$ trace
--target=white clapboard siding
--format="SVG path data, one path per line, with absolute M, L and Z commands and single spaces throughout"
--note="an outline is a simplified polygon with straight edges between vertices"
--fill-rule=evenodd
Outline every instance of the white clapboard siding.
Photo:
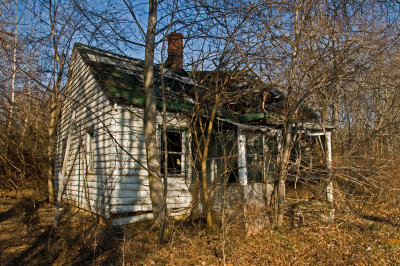
M 120 204 L 122 205 L 114 204 L 110 206 L 110 213 L 113 214 L 129 213 L 140 212 L 152 211 L 152 205 L 150 204 L 130 204 L 126 205 Z
M 145 173 L 147 175 L 143 176 L 142 176 L 138 174 L 134 174 L 136 175 L 131 174 L 124 176 L 115 176 L 115 178 L 119 178 L 121 184 L 136 184 L 138 183 L 148 185 L 149 183 L 147 173 L 147 171 L 141 171 L 141 173 Z M 167 182 L 169 186 L 178 185 L 185 185 L 189 186 L 190 182 L 183 177 L 179 178 L 168 178 Z
M 133 205 L 131 206 L 140 205 L 147 205 L 151 206 L 151 202 L 150 195 L 146 196 L 128 197 L 124 198 L 120 197 L 114 197 L 110 195 L 105 195 L 84 193 L 83 191 L 76 191 L 66 190 L 66 198 L 71 197 L 75 200 L 79 199 L 84 203 L 88 199 L 94 202 L 110 202 L 111 206 L 120 205 Z M 175 207 L 182 207 L 189 206 L 191 200 L 190 196 L 182 197 L 167 197 L 167 202 L 168 208 Z
M 69 177 L 65 192 L 64 199 L 72 202 L 81 208 L 90 209 L 99 214 L 107 217 L 113 213 L 151 212 L 152 208 L 151 203 L 148 177 L 144 135 L 143 130 L 144 109 L 126 105 L 112 105 L 106 96 L 100 84 L 82 58 L 79 50 L 74 50 L 70 66 L 68 83 L 66 88 L 58 134 L 56 161 L 56 184 L 58 180 L 58 171 L 62 168 L 63 148 L 63 141 L 67 136 L 73 110 L 75 115 L 75 135 L 71 140 L 70 157 L 67 163 L 67 170 L 66 175 Z M 177 215 L 189 209 L 191 201 L 190 186 L 190 178 L 178 177 L 168 178 L 168 187 L 167 202 L 171 215 Z M 93 162 L 91 172 L 87 174 L 86 167 L 86 155 L 83 147 L 87 147 L 86 140 L 87 131 L 93 132 Z M 167 123 L 169 127 L 186 127 L 186 122 L 177 113 L 167 113 Z M 142 218 L 131 216 L 131 221 L 151 217 L 146 214 Z M 156 119 L 158 124 L 163 120 L 159 112 Z M 76 150 L 80 151 L 74 164 L 73 159 Z
M 112 224 L 115 225 L 122 225 L 131 223 L 144 221 L 153 219 L 153 213 L 143 213 L 145 214 L 134 215 L 136 216 L 121 217 L 117 217 L 112 219 Z M 187 215 L 190 213 L 190 208 L 180 208 L 176 209 L 170 210 L 170 214 L 174 216 Z M 121 212 L 129 212 L 128 210 L 124 210 Z
M 151 204 L 145 205 L 134 205 L 131 204 L 127 205 L 112 205 L 111 210 L 110 208 L 110 213 L 115 214 L 128 213 L 141 212 L 148 211 L 152 211 L 152 207 Z M 169 205 L 167 202 L 167 205 L 171 215 L 175 214 L 170 212 L 175 209 L 185 210 L 185 211 L 189 210 L 191 205 L 186 203 L 181 204 L 177 203 L 173 204 L 169 203 Z
M 112 223 L 112 225 L 116 226 L 119 225 L 123 225 L 131 223 L 140 222 L 153 219 L 153 213 L 144 213 L 146 214 L 142 214 L 134 216 L 125 217 L 113 218 Z
M 112 190 L 117 191 L 121 190 L 132 191 L 132 190 L 139 191 L 139 190 L 148 191 L 150 190 L 148 183 L 147 184 L 139 183 L 125 183 L 120 181 L 122 180 L 108 180 L 108 182 L 87 181 L 87 187 L 90 188 L 95 189 Z M 187 184 L 177 183 L 168 183 L 167 185 L 168 191 L 182 191 L 182 193 L 189 193 L 188 188 L 189 190 L 189 186 Z
M 109 195 L 115 198 L 123 198 L 150 197 L 150 192 L 149 187 L 143 186 L 138 187 L 140 188 L 126 189 L 110 189 L 98 187 L 90 187 L 83 184 L 78 185 L 77 183 L 73 184 L 70 180 L 69 184 L 71 184 L 67 189 L 70 191 L 87 191 L 87 193 L 95 195 L 98 193 L 102 195 Z M 190 192 L 182 189 L 178 189 L 174 186 L 170 186 L 170 190 L 168 191 L 167 196 L 172 198 L 174 197 L 178 198 L 185 197 L 190 197 Z
M 115 125 L 119 131 L 115 133 L 117 133 L 121 132 L 122 133 L 128 133 L 133 130 L 136 131 L 141 131 L 138 129 L 143 128 L 144 124 L 143 125 L 143 120 L 131 119 L 125 118 L 123 114 L 120 114 L 119 116 L 115 118 Z
M 145 143 L 141 141 L 133 140 L 126 139 L 126 140 L 115 138 L 114 137 L 114 141 L 116 141 L 119 143 L 110 143 L 110 139 L 109 138 L 97 141 L 99 139 L 95 136 L 96 141 L 94 145 L 94 150 L 98 150 L 110 148 L 114 148 L 118 149 L 118 153 L 124 152 L 126 151 L 134 154 L 131 155 L 137 155 L 142 154 L 145 147 Z M 121 151 L 119 148 L 120 146 L 124 148 L 125 151 Z M 75 139 L 76 141 L 79 139 Z
M 87 183 L 94 186 L 97 184 L 103 187 L 109 187 L 116 188 L 118 187 L 122 189 L 126 188 L 129 189 L 133 188 L 137 189 L 142 187 L 149 187 L 148 175 L 143 177 L 137 176 L 112 176 L 111 174 L 107 176 L 103 174 L 101 178 L 94 175 L 89 175 L 86 177 Z M 169 189 L 184 190 L 188 190 L 190 186 L 190 182 L 186 181 L 183 178 L 179 179 L 175 178 L 172 180 L 169 179 L 167 184 Z M 80 180 L 84 179 L 80 176 L 76 175 L 75 176 L 71 176 L 70 180 Z
M 59 136 L 57 146 L 57 161 L 56 166 L 61 167 L 62 152 L 62 141 L 66 136 L 72 111 L 76 112 L 75 125 L 75 136 L 71 141 L 71 149 L 70 153 L 76 153 L 81 137 L 84 145 L 87 128 L 95 125 L 96 134 L 93 136 L 99 140 L 100 145 L 107 142 L 107 137 L 101 128 L 109 124 L 109 115 L 111 108 L 109 101 L 87 66 L 83 61 L 78 53 L 75 51 L 72 58 L 69 75 L 69 80 L 65 92 L 65 100 L 63 104 L 62 115 L 59 131 Z M 79 193 L 85 193 L 85 184 L 83 176 L 84 175 L 83 166 L 81 160 L 85 160 L 85 154 L 81 146 L 79 156 L 72 168 L 73 156 L 70 156 L 70 160 L 67 163 L 67 176 L 70 174 L 66 192 L 66 198 L 72 197 L 79 201 L 85 201 L 80 199 L 81 195 Z M 99 158 L 102 154 L 103 146 L 94 145 L 94 156 Z M 96 189 L 89 189 L 89 194 L 98 193 Z M 78 195 L 74 195 L 72 191 L 77 191 Z M 58 175 L 56 173 L 56 183 Z

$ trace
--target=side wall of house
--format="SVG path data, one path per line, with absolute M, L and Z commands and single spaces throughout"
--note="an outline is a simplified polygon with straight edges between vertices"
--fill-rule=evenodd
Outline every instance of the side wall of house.
M 111 212 L 117 214 L 130 213 L 128 216 L 120 215 L 124 218 L 115 219 L 115 223 L 124 223 L 147 219 L 151 218 L 151 213 L 152 208 L 151 204 L 146 160 L 145 141 L 143 131 L 143 109 L 130 106 L 119 105 L 113 110 L 111 128 L 114 138 L 112 141 L 111 153 L 110 158 L 114 165 L 112 177 L 114 181 L 112 186 L 109 186 L 111 198 Z M 169 211 L 171 215 L 178 215 L 189 213 L 191 199 L 191 195 L 189 189 L 191 183 L 190 170 L 191 168 L 187 157 L 188 151 L 189 135 L 185 129 L 187 124 L 181 115 L 174 113 L 167 113 L 167 128 L 180 131 L 182 135 L 182 145 L 181 174 L 168 175 L 168 186 L 167 203 Z M 157 128 L 161 129 L 162 118 L 159 113 L 157 116 Z M 160 146 L 161 141 L 160 130 L 157 131 L 158 145 Z
M 124 218 L 119 220 L 120 224 L 151 218 L 152 207 L 150 198 L 143 130 L 143 109 L 130 106 L 111 104 L 93 75 L 78 53 L 74 50 L 69 73 L 69 81 L 66 88 L 59 129 L 56 160 L 56 187 L 61 190 L 59 177 L 63 166 L 64 156 L 66 157 L 64 184 L 66 184 L 63 198 L 81 208 L 86 209 L 107 217 L 114 214 Z M 189 189 L 191 181 L 189 164 L 185 155 L 187 151 L 189 134 L 185 130 L 186 122 L 178 113 L 168 113 L 167 122 L 168 128 L 173 128 L 182 131 L 182 156 L 181 160 L 182 174 L 169 175 L 167 204 L 171 215 L 178 215 L 188 213 L 191 201 L 191 196 Z M 69 150 L 65 151 L 71 123 L 74 125 L 71 137 Z M 157 115 L 157 127 L 160 128 L 162 121 L 161 114 Z M 160 140 L 160 130 L 158 130 L 158 140 Z
M 58 191 L 61 189 L 59 177 L 63 164 L 64 155 L 68 158 L 65 166 L 65 170 L 64 184 L 66 184 L 63 198 L 81 208 L 83 208 L 108 217 L 109 210 L 108 197 L 106 189 L 107 184 L 112 177 L 111 164 L 107 157 L 110 152 L 110 143 L 111 136 L 109 132 L 110 124 L 110 115 L 112 108 L 100 85 L 96 81 L 89 68 L 84 62 L 78 52 L 75 50 L 72 56 L 69 74 L 69 80 L 64 95 L 65 98 L 63 104 L 58 134 L 55 175 L 56 187 Z M 74 125 L 71 137 L 68 141 L 70 142 L 70 147 L 69 151 L 65 151 L 71 123 Z

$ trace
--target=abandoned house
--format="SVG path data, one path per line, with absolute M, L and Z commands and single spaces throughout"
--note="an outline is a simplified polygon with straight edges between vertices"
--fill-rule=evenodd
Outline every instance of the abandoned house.
M 75 44 L 72 55 L 58 133 L 55 180 L 63 199 L 79 207 L 112 219 L 114 224 L 122 224 L 152 219 L 152 211 L 146 162 L 143 127 L 143 118 L 145 99 L 143 88 L 143 61 L 123 56 L 80 44 Z M 207 176 L 209 184 L 228 184 L 229 196 L 223 203 L 228 206 L 240 201 L 252 191 L 257 191 L 259 200 L 267 198 L 272 191 L 267 184 L 275 180 L 273 175 L 275 167 L 273 158 L 277 156 L 281 129 L 282 125 L 262 112 L 251 112 L 229 114 L 219 113 L 216 119 L 207 162 Z M 168 177 L 167 203 L 170 216 L 186 215 L 196 205 L 191 188 L 194 182 L 193 175 L 196 165 L 193 161 L 193 146 L 189 124 L 189 118 L 194 104 L 190 92 L 195 82 L 183 71 L 182 35 L 174 33 L 176 38 L 170 38 L 169 51 L 169 67 L 165 71 L 163 79 L 167 111 L 167 169 L 161 169 Z M 331 151 L 330 137 L 332 128 L 308 121 L 297 125 L 297 131 L 301 132 L 304 145 L 298 145 L 293 149 L 292 154 L 294 164 L 288 178 L 287 197 L 311 198 L 312 191 L 306 187 L 311 182 L 318 182 L 329 164 Z M 269 92 L 269 108 L 277 108 L 284 97 L 282 93 L 272 89 Z M 155 66 L 155 84 L 158 108 L 161 106 L 161 89 L 160 66 Z M 163 146 L 161 135 L 162 117 L 160 111 L 157 115 L 157 139 L 161 151 Z M 214 210 L 221 206 L 221 189 L 215 189 L 212 194 L 214 199 Z M 328 180 L 325 191 L 328 200 L 332 201 L 332 185 Z M 326 157 L 327 163 L 320 160 Z

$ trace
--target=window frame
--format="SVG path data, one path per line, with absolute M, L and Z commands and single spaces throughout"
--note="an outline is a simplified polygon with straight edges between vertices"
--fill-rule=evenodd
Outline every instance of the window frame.
M 224 184 L 225 182 L 230 185 L 233 184 L 240 184 L 239 175 L 239 166 L 238 145 L 237 132 L 230 130 L 222 130 L 220 131 L 214 131 L 212 134 L 209 148 L 209 152 L 207 162 L 207 184 Z M 212 155 L 209 153 L 214 153 Z
M 86 129 L 85 151 L 86 165 L 86 169 L 88 174 L 92 174 L 94 171 L 94 157 L 95 131 L 93 127 Z
M 169 160 L 167 159 L 167 168 L 166 175 L 184 175 L 187 171 L 186 157 L 187 149 L 186 145 L 187 141 L 187 127 L 167 127 L 166 131 L 167 137 L 167 148 L 168 150 L 168 133 L 180 133 L 180 147 L 181 151 L 171 151 L 167 150 L 167 157 L 170 155 L 180 155 L 180 169 L 177 171 L 173 171 L 174 167 L 169 168 L 168 162 Z M 164 153 L 163 132 L 160 124 L 159 136 L 159 140 L 160 162 L 160 169 L 161 173 L 164 173 L 164 162 L 163 164 L 164 157 Z M 172 144 L 175 146 L 178 144 L 174 143 Z M 168 170 L 172 168 L 172 171 Z
M 266 142 L 265 134 L 259 133 L 247 132 L 245 133 L 246 139 L 246 152 L 245 159 L 246 157 L 247 178 L 249 183 L 265 183 L 266 160 L 265 147 L 265 140 Z M 251 158 L 254 162 L 254 158 L 258 156 L 261 158 L 262 164 L 261 169 L 256 172 L 261 172 L 261 180 L 256 176 L 251 178 L 250 173 L 252 172 L 250 166 L 252 165 L 250 162 L 249 158 Z M 249 151 L 249 146 L 250 142 L 249 139 L 250 136 L 254 137 L 252 141 L 255 142 L 257 138 L 261 138 L 262 145 L 260 154 L 254 152 L 250 154 Z
M 271 141 L 276 144 L 276 138 L 271 137 L 264 133 L 260 133 L 248 131 L 245 132 L 246 140 L 246 153 L 245 157 L 246 159 L 247 179 L 248 183 L 265 183 L 271 181 L 271 172 L 274 172 L 275 164 L 274 166 L 273 157 L 277 156 L 277 152 L 276 147 L 269 145 Z M 261 173 L 261 180 L 250 176 L 251 171 L 250 168 L 251 164 L 249 163 L 249 159 L 257 155 L 261 157 L 262 163 L 262 167 L 260 171 Z M 262 149 L 260 154 L 249 154 L 249 136 L 254 135 L 259 138 L 262 137 Z

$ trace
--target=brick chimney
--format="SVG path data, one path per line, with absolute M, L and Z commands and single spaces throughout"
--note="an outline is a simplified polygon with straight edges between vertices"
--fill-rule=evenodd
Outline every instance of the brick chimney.
M 173 32 L 167 36 L 168 42 L 168 60 L 170 63 L 170 67 L 171 69 L 176 71 L 183 70 L 183 34 L 181 33 Z

